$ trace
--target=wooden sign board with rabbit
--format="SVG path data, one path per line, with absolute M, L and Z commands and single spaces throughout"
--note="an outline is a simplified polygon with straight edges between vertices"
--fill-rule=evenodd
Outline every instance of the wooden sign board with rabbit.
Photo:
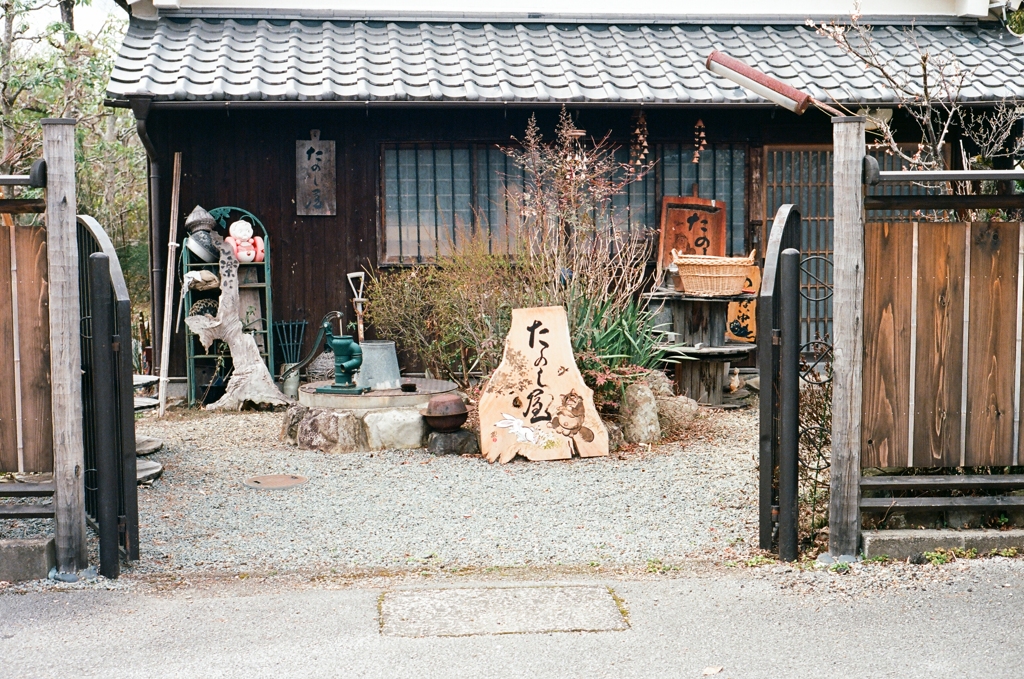
M 511 328 L 506 339 L 502 361 L 485 388 L 479 407 L 482 454 L 490 461 L 508 462 L 518 454 L 532 460 L 551 460 L 608 455 L 609 445 L 607 431 L 594 405 L 592 390 L 586 386 L 576 364 L 572 350 L 566 313 L 563 307 L 543 307 L 513 310 Z

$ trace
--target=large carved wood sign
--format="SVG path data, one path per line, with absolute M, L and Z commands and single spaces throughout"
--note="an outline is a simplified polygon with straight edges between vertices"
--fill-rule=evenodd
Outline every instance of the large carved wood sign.
M 311 140 L 296 140 L 296 215 L 336 216 L 336 182 L 335 159 L 335 142 L 320 140 L 320 131 L 315 129 L 311 131 Z
M 683 197 L 665 196 L 662 203 L 661 223 L 656 278 L 659 283 L 663 280 L 663 270 L 672 264 L 672 249 L 678 250 L 682 254 L 725 256 L 727 235 L 726 224 L 726 204 L 721 201 L 690 196 Z
M 568 459 L 576 455 L 583 457 L 604 456 L 608 454 L 608 434 L 593 404 L 593 392 L 585 384 L 573 356 L 566 313 L 561 306 L 513 310 L 511 327 L 505 344 L 502 362 L 489 380 L 479 406 L 482 454 L 490 461 L 508 462 L 518 454 L 532 460 Z

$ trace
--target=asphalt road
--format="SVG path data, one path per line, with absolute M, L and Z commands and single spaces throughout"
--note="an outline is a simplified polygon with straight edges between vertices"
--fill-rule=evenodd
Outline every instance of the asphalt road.
M 944 583 L 920 582 L 874 590 L 854 587 L 845 593 L 804 587 L 784 576 L 744 571 L 624 580 L 580 578 L 568 584 L 605 585 L 613 589 L 627 612 L 629 628 L 619 631 L 410 638 L 386 636 L 379 620 L 381 593 L 405 588 L 527 586 L 532 583 L 502 581 L 466 582 L 459 578 L 360 582 L 347 586 L 213 583 L 170 590 L 149 586 L 120 591 L 93 590 L 0 594 L 0 678 L 73 677 L 275 677 L 553 677 L 699 677 L 707 667 L 724 667 L 718 677 L 1019 677 L 1024 655 L 1020 632 L 1024 627 L 1024 571 L 990 566 Z

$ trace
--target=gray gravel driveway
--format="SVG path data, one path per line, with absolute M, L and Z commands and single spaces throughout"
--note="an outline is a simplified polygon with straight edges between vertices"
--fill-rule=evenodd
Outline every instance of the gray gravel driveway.
M 165 474 L 149 488 L 140 489 L 140 539 L 143 555 L 138 571 L 189 569 L 276 570 L 339 568 L 415 568 L 419 564 L 459 566 L 645 565 L 650 559 L 667 563 L 697 556 L 744 548 L 755 538 L 757 411 L 707 413 L 687 441 L 618 456 L 557 462 L 517 462 L 494 466 L 477 457 L 435 457 L 421 450 L 342 455 L 300 450 L 279 443 L 280 413 L 193 414 L 161 421 L 151 417 L 138 421 L 138 431 L 167 441 L 167 449 L 151 457 L 165 465 Z M 287 491 L 252 490 L 241 484 L 250 475 L 291 472 L 309 477 L 307 484 Z

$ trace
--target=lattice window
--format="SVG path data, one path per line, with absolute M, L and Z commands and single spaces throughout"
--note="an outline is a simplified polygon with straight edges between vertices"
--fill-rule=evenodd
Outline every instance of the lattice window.
M 824 145 L 766 147 L 764 172 L 766 206 L 770 229 L 772 219 L 780 206 L 787 203 L 797 204 L 802 218 L 801 248 L 804 258 L 813 257 L 803 265 L 802 286 L 802 343 L 831 336 L 833 312 L 831 296 L 827 292 L 832 286 L 833 221 L 832 160 L 831 146 Z M 888 184 L 872 188 L 871 193 L 903 195 L 927 192 L 921 186 Z M 882 171 L 901 169 L 898 159 L 879 149 L 868 152 L 876 158 Z M 907 220 L 910 216 L 907 212 L 869 211 L 868 218 Z
M 508 226 L 514 217 L 506 197 L 506 187 L 521 191 L 524 182 L 521 170 L 495 145 L 439 144 L 403 144 L 384 147 L 382 160 L 383 200 L 381 220 L 383 251 L 382 264 L 404 264 L 428 262 L 458 246 L 467 229 L 485 229 L 492 252 L 507 252 L 510 237 Z M 659 196 L 690 195 L 696 181 L 699 195 L 727 203 L 728 254 L 745 254 L 745 147 L 738 145 L 714 145 L 702 152 L 698 163 L 693 163 L 692 143 L 657 145 L 654 151 L 654 168 L 646 177 L 630 185 L 626 192 L 613 198 L 611 208 L 617 225 L 628 231 L 658 228 Z M 629 161 L 629 148 L 618 149 L 617 156 L 622 163 Z

